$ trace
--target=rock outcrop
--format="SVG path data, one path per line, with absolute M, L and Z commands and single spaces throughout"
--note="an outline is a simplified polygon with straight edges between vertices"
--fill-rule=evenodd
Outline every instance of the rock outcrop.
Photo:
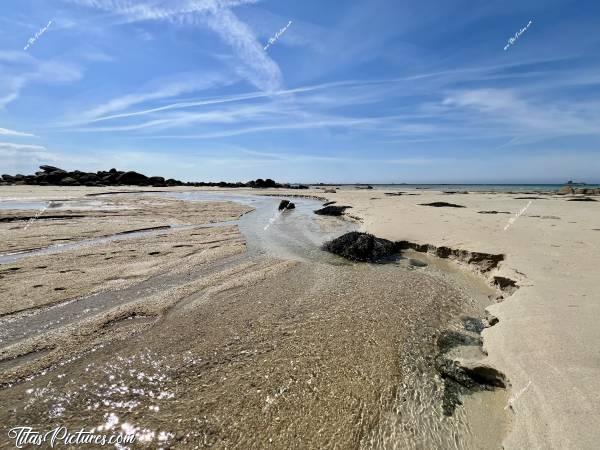
M 283 210 L 295 209 L 295 204 L 291 202 L 288 200 L 282 200 L 279 205 L 278 210 L 282 211 Z
M 323 215 L 336 216 L 342 216 L 346 209 L 351 208 L 350 206 L 326 206 L 323 208 L 318 210 L 314 210 L 315 214 Z
M 385 239 L 378 238 L 370 234 L 358 232 L 350 232 L 324 244 L 323 249 L 330 252 L 353 261 L 370 262 L 376 262 L 386 258 L 392 255 L 398 251 L 397 245 L 393 242 Z

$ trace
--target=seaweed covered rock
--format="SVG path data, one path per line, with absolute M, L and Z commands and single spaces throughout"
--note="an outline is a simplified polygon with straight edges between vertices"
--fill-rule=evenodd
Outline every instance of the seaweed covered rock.
M 345 209 L 352 208 L 349 206 L 327 206 L 325 207 L 315 211 L 314 210 L 315 214 L 323 215 L 336 216 L 340 216 L 344 213 Z
M 397 252 L 397 247 L 394 242 L 384 239 L 378 238 L 370 234 L 359 232 L 349 232 L 324 244 L 323 249 L 335 254 L 354 261 L 373 262 L 386 258 Z
M 282 200 L 279 205 L 278 210 L 283 211 L 281 210 L 291 209 L 295 209 L 295 204 L 288 200 Z
M 465 206 L 446 202 L 433 202 L 429 203 L 419 204 L 422 206 L 441 207 L 448 207 L 461 208 L 465 208 Z

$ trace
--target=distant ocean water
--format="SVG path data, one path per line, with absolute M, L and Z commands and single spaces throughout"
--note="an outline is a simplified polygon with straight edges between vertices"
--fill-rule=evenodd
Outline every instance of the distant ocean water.
M 375 190 L 394 190 L 396 191 L 405 189 L 416 190 L 451 191 L 477 191 L 512 192 L 520 191 L 527 192 L 531 191 L 550 192 L 557 191 L 566 184 L 370 184 Z M 327 186 L 338 186 L 342 189 L 352 189 L 367 186 L 364 184 L 338 184 L 336 185 L 330 184 Z M 573 188 L 598 188 L 600 185 L 589 184 L 583 185 L 575 185 L 574 183 Z

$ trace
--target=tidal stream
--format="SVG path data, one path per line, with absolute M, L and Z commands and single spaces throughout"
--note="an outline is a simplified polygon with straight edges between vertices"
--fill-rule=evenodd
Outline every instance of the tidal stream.
M 488 412 L 491 422 L 498 416 L 494 398 L 480 399 L 474 409 L 458 408 L 453 417 L 444 417 L 441 407 L 443 387 L 434 369 L 435 339 L 441 330 L 458 326 L 461 315 L 482 315 L 486 292 L 477 291 L 482 282 L 462 274 L 458 276 L 438 261 L 412 254 L 389 264 L 354 264 L 321 250 L 322 242 L 359 228 L 356 223 L 313 214 L 323 202 L 302 198 L 288 198 L 295 203 L 295 209 L 278 211 L 279 198 L 261 196 L 190 192 L 161 194 L 167 197 L 188 201 L 234 201 L 255 208 L 236 221 L 202 225 L 207 227 L 237 224 L 246 242 L 246 253 L 224 259 L 208 268 L 185 274 L 164 273 L 125 289 L 102 292 L 50 306 L 0 317 L 0 350 L 41 334 L 79 322 L 159 291 L 164 291 L 244 262 L 269 258 L 298 261 L 298 267 L 282 277 L 283 287 L 289 286 L 289 306 L 282 306 L 276 294 L 276 288 L 287 294 L 280 284 L 249 286 L 247 295 L 233 291 L 232 297 L 241 296 L 242 301 L 272 302 L 272 311 L 281 310 L 282 323 L 263 324 L 265 330 L 247 330 L 250 345 L 257 346 L 266 339 L 262 333 L 273 333 L 266 342 L 277 344 L 284 353 L 298 345 L 295 355 L 302 369 L 293 376 L 298 377 L 316 361 L 323 360 L 323 386 L 318 384 L 309 391 L 298 391 L 297 400 L 308 412 L 297 419 L 295 425 L 315 430 L 325 428 L 339 433 L 338 440 L 359 448 L 430 449 L 498 448 L 501 431 L 498 426 L 485 436 L 470 427 L 471 415 Z M 13 263 L 22 258 L 34 258 L 38 255 L 72 250 L 82 246 L 108 244 L 114 240 L 151 238 L 155 233 L 177 233 L 177 228 L 111 236 L 10 255 L 0 255 L 0 264 Z M 276 341 L 281 328 L 290 328 L 294 338 L 291 344 Z M 328 361 L 324 355 L 310 353 L 302 360 L 304 350 L 323 345 L 323 351 L 334 356 Z M 371 356 L 356 346 L 364 343 L 359 336 L 370 336 L 368 344 L 373 346 Z M 320 404 L 309 397 L 317 386 L 324 392 Z M 306 436 L 308 446 L 321 442 L 319 436 Z M 0 370 L 4 370 L 16 361 L 0 361 Z M 176 310 L 168 317 L 175 321 L 184 313 Z M 247 426 L 260 431 L 260 422 L 253 426 L 249 414 Z M 362 401 L 360 392 L 365 389 L 374 389 Z M 345 401 L 347 395 L 356 396 L 357 404 Z M 199 327 L 209 330 L 215 319 Z M 182 336 L 189 331 L 176 322 Z M 343 423 L 353 423 L 356 429 L 344 427 Z M 230 390 L 218 400 L 225 402 Z M 254 313 L 251 305 L 245 315 Z M 153 342 L 149 336 L 147 346 Z

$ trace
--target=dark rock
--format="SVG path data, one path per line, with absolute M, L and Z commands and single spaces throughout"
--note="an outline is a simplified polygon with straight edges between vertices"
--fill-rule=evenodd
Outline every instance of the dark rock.
M 526 197 L 516 197 L 513 199 L 526 200 L 524 199 L 531 200 L 535 199 L 538 200 L 546 200 L 546 198 L 538 197 L 528 196 L 524 196 Z
M 444 415 L 448 416 L 452 416 L 457 405 L 462 405 L 461 396 L 484 390 L 492 390 L 506 387 L 506 378 L 502 373 L 490 366 L 475 363 L 466 365 L 461 365 L 457 362 L 449 359 L 443 356 L 436 357 L 436 368 L 444 382 L 444 393 L 442 407 Z
M 94 173 L 86 173 L 78 177 L 79 182 L 83 183 L 87 185 L 93 185 L 99 182 L 100 178 Z
M 326 206 L 328 206 L 336 203 L 336 201 L 330 201 L 323 204 L 324 208 Z
M 344 212 L 347 209 L 352 207 L 348 206 L 327 206 L 323 208 L 315 211 L 313 212 L 316 214 L 322 215 L 337 216 L 341 216 Z
M 149 177 L 149 179 L 150 183 L 155 184 L 163 184 L 165 183 L 165 179 L 163 177 L 157 176 L 152 176 L 154 177 Z
M 440 353 L 442 354 L 446 353 L 453 348 L 460 346 L 477 346 L 482 345 L 482 340 L 478 336 L 477 338 L 472 336 L 454 331 L 450 331 L 446 330 L 441 333 L 437 340 L 437 345 Z
M 486 364 L 481 364 L 477 362 L 470 362 L 462 364 L 461 369 L 473 380 L 480 385 L 504 388 L 506 387 L 506 377 L 498 370 Z
M 464 208 L 465 206 L 454 204 L 449 203 L 445 202 L 430 202 L 432 203 L 420 204 L 422 206 L 442 207 L 449 207 L 460 208 Z
M 477 333 L 481 333 L 485 327 L 484 323 L 481 319 L 472 317 L 466 317 L 462 319 L 465 330 Z
M 498 211 L 493 210 L 489 211 L 478 211 L 478 213 L 483 214 L 511 214 L 510 212 L 502 211 Z
M 282 200 L 279 205 L 278 210 L 295 209 L 295 204 L 291 202 L 288 200 Z
M 504 375 L 493 367 L 477 362 L 470 362 L 460 363 L 449 358 L 444 354 L 454 347 L 462 345 L 481 345 L 481 339 L 452 331 L 445 331 L 438 338 L 438 346 L 439 352 L 435 359 L 435 367 L 444 382 L 444 392 L 442 404 L 443 413 L 447 416 L 453 415 L 456 406 L 462 404 L 461 396 L 484 390 L 492 390 L 498 387 L 505 388 L 507 383 Z M 473 325 L 479 330 L 484 323 L 473 318 L 465 318 L 465 327 Z
M 592 202 L 596 202 L 597 200 L 587 197 L 583 197 L 581 198 L 574 198 L 566 200 L 568 201 L 579 201 Z
M 53 166 L 45 165 L 40 165 L 39 168 L 48 173 L 56 171 L 59 171 L 66 172 L 61 169 Z
M 12 176 L 7 174 L 3 174 L 2 177 L 3 180 L 7 182 L 11 182 L 15 180 L 15 177 Z
M 63 185 L 71 186 L 74 185 L 78 185 L 79 183 L 77 180 L 71 177 L 65 177 L 60 180 L 60 184 Z
M 282 187 L 272 179 L 268 179 L 264 180 L 259 178 L 259 179 L 247 183 L 249 187 L 258 188 L 269 188 Z
M 515 281 L 511 279 L 505 277 L 499 276 L 494 276 L 494 285 L 501 289 L 503 291 L 507 292 L 511 294 L 520 288 Z
M 490 327 L 496 325 L 498 322 L 499 324 L 499 319 L 495 316 L 492 315 L 488 313 L 488 315 L 486 319 L 489 326 Z
M 442 378 L 450 378 L 461 385 L 469 389 L 472 389 L 477 387 L 476 381 L 466 373 L 466 372 L 457 362 L 444 357 L 438 357 L 436 360 L 436 367 Z
M 46 181 L 50 183 L 57 183 L 61 180 L 67 176 L 67 172 L 63 170 L 59 169 L 46 173 L 45 180 Z
M 454 253 L 452 249 L 448 247 L 444 246 L 440 246 L 435 250 L 436 256 L 440 257 L 441 258 L 447 258 Z
M 150 177 L 149 180 L 150 184 L 154 187 L 165 187 L 167 186 L 166 182 L 164 178 L 159 176 L 152 176 L 154 177 Z
M 444 382 L 444 392 L 442 400 L 442 410 L 444 415 L 448 417 L 452 416 L 454 414 L 456 407 L 463 404 L 461 398 L 462 395 L 468 395 L 471 391 L 455 381 L 451 378 L 443 378 Z
M 395 243 L 386 239 L 382 239 L 366 233 L 356 232 L 349 232 L 324 244 L 323 249 L 335 254 L 354 261 L 375 262 L 390 256 L 398 251 Z
M 149 184 L 149 179 L 145 175 L 138 173 L 134 171 L 130 171 L 122 174 L 118 176 L 116 180 L 119 184 L 130 185 L 144 185 Z

